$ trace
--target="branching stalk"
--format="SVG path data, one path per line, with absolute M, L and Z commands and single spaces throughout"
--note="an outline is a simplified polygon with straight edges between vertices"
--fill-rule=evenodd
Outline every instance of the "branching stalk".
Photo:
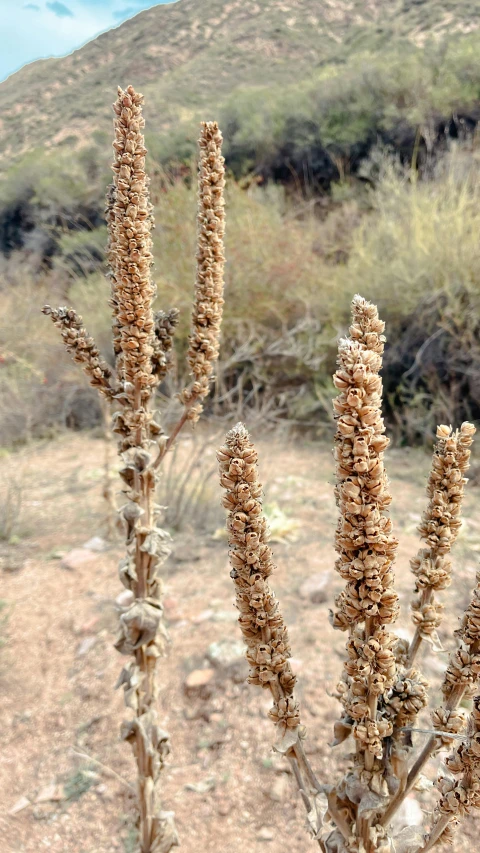
M 184 414 L 168 439 L 154 417 L 153 406 L 155 390 L 170 368 L 173 335 L 178 318 L 177 311 L 152 313 L 156 289 L 151 276 L 151 233 L 153 214 L 148 194 L 143 133 L 142 98 L 130 85 L 124 92 L 120 88 L 115 106 L 114 179 L 107 196 L 106 216 L 109 235 L 108 251 L 113 315 L 113 348 L 116 364 L 115 378 L 73 309 L 43 309 L 61 329 L 67 349 L 84 367 L 92 383 L 109 401 L 114 400 L 118 407 L 113 418 L 113 430 L 119 437 L 119 454 L 123 464 L 121 471 L 126 502 L 120 511 L 126 538 L 126 556 L 119 565 L 120 580 L 132 595 L 131 603 L 121 609 L 119 635 L 114 647 L 130 659 L 122 671 L 117 686 L 124 687 L 125 703 L 132 713 L 122 726 L 122 737 L 132 744 L 138 768 L 139 838 L 141 853 L 166 853 L 179 844 L 172 813 L 161 810 L 158 787 L 160 773 L 169 751 L 169 734 L 161 728 L 156 704 L 157 693 L 155 673 L 157 659 L 163 652 L 166 635 L 163 619 L 161 566 L 170 553 L 167 533 L 158 526 L 158 513 L 155 503 L 158 468 L 185 423 L 197 421 L 202 407 L 193 405 L 207 396 L 218 351 L 223 298 L 224 162 L 221 153 L 221 136 L 216 123 L 203 123 L 200 137 L 198 270 L 189 361 L 195 379 L 191 388 L 184 392 Z
M 398 608 L 392 568 L 397 546 L 388 512 L 391 500 L 382 457 L 388 444 L 381 414 L 382 383 L 379 374 L 384 346 L 383 325 L 374 306 L 356 295 L 349 338 L 340 342 L 338 368 L 333 380 L 340 393 L 335 401 L 338 526 L 336 532 L 337 570 L 346 583 L 330 619 L 334 627 L 347 633 L 347 662 L 337 693 L 345 711 L 334 727 L 334 745 L 354 735 L 355 747 L 350 768 L 337 785 L 320 785 L 305 756 L 299 706 L 293 694 L 295 679 L 290 670 L 288 636 L 276 599 L 267 583 L 273 567 L 260 500 L 261 492 L 256 469 L 257 454 L 242 423 L 229 432 L 218 454 L 221 484 L 224 488 L 230 555 L 240 626 L 246 641 L 251 683 L 270 689 L 274 703 L 270 715 L 282 734 L 276 748 L 289 759 L 313 832 L 324 853 L 393 853 L 398 848 L 389 826 L 395 812 L 416 781 L 427 760 L 441 747 L 462 739 L 452 769 L 465 769 L 460 788 L 442 782 L 439 811 L 430 835 L 421 842 L 422 828 L 416 828 L 408 844 L 405 837 L 397 839 L 404 853 L 418 853 L 429 850 L 440 838 L 448 840 L 456 818 L 445 818 L 446 809 L 455 814 L 480 803 L 480 773 L 463 756 L 478 752 L 480 767 L 480 697 L 478 703 L 478 739 L 463 740 L 464 719 L 458 705 L 469 696 L 480 674 L 480 585 L 476 589 L 460 628 L 461 647 L 453 654 L 443 684 L 444 704 L 432 713 L 432 733 L 409 770 L 408 761 L 413 751 L 411 736 L 417 714 L 427 703 L 427 682 L 413 665 L 425 638 L 437 644 L 436 629 L 440 621 L 440 606 L 434 601 L 434 591 L 449 585 L 451 567 L 447 556 L 459 529 L 461 505 L 474 428 L 466 422 L 458 432 L 440 425 L 428 488 L 429 502 L 420 530 L 426 546 L 412 562 L 418 596 L 414 606 L 415 636 L 410 646 L 387 630 L 396 619 Z M 326 819 L 313 819 L 323 792 L 327 797 Z

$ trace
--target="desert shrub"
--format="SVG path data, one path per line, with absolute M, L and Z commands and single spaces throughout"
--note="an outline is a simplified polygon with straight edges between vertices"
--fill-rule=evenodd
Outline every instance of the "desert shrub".
M 362 291 L 378 303 L 390 326 L 384 368 L 386 415 L 397 441 L 431 441 L 436 423 L 480 416 L 479 292 L 477 235 L 479 226 L 478 153 L 473 143 L 455 145 L 442 159 L 432 162 L 421 181 L 391 150 L 378 145 L 362 165 L 363 185 L 350 178 L 336 184 L 328 202 L 295 200 L 279 185 L 243 187 L 231 179 L 226 187 L 229 222 L 226 237 L 228 301 L 225 308 L 223 347 L 209 412 L 229 412 L 237 418 L 262 413 L 265 424 L 302 423 L 323 432 L 329 417 L 332 374 L 335 368 L 335 337 L 349 323 L 345 308 L 351 291 Z M 37 327 L 36 309 L 43 300 L 74 301 L 95 336 L 103 356 L 111 363 L 109 285 L 95 266 L 103 267 L 102 228 L 89 231 L 62 231 L 52 272 L 35 277 L 15 252 L 3 267 L 1 300 L 4 355 L 0 368 L 0 433 L 5 441 L 46 433 L 57 426 L 85 423 L 78 406 L 87 405 L 79 378 L 59 356 L 59 344 L 47 329 Z M 158 291 L 156 308 L 181 310 L 176 339 L 177 364 L 162 392 L 170 398 L 182 381 L 194 271 L 195 224 L 193 215 L 195 190 L 190 179 L 171 179 L 159 172 L 152 185 L 156 219 L 154 237 L 155 275 Z M 96 423 L 100 418 L 99 409 L 89 407 Z
M 476 234 L 480 224 L 478 152 L 455 148 L 438 164 L 429 180 L 415 181 L 410 172 L 400 170 L 394 162 L 385 161 L 379 183 L 371 197 L 372 211 L 355 232 L 348 264 L 337 268 L 335 278 L 339 294 L 349 286 L 354 290 L 363 289 L 371 299 L 378 300 L 389 325 L 391 341 L 386 351 L 384 378 L 390 417 L 397 411 L 397 418 L 410 439 L 417 440 L 426 434 L 432 435 L 435 423 L 440 419 L 448 421 L 480 416 L 479 382 L 480 372 L 479 328 L 480 288 L 479 269 L 480 251 Z

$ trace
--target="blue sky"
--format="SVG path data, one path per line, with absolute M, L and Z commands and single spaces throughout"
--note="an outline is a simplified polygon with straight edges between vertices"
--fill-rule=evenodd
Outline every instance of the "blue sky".
M 65 55 L 93 38 L 102 31 L 112 28 L 142 10 L 170 0 L 101 0 L 0 0 L 0 81 L 27 63 L 40 58 Z

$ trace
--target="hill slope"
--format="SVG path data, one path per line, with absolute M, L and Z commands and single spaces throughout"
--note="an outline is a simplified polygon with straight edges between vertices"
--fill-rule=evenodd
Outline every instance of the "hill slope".
M 0 85 L 0 168 L 4 170 L 28 149 L 66 144 L 81 148 L 94 132 L 110 132 L 111 106 L 117 84 L 132 83 L 147 95 L 147 116 L 150 133 L 163 133 L 203 116 L 207 118 L 217 113 L 224 100 L 243 87 L 280 86 L 304 78 L 330 61 L 341 62 L 354 51 L 387 45 L 393 37 L 420 45 L 445 33 L 467 33 L 479 27 L 480 0 L 347 0 L 180 0 L 170 5 L 161 5 L 142 12 L 117 28 L 104 33 L 67 57 L 37 61 L 24 67 Z

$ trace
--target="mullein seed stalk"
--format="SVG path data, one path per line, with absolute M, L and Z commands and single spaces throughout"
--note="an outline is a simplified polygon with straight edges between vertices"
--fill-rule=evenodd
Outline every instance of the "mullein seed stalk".
M 480 695 L 475 700 L 466 735 L 461 701 L 480 691 L 480 577 L 458 631 L 459 647 L 453 652 L 443 681 L 444 704 L 432 712 L 432 733 L 422 750 L 415 749 L 413 738 L 418 713 L 428 704 L 428 684 L 415 663 L 426 642 L 439 649 L 438 629 L 443 611 L 434 594 L 448 586 L 452 573 L 450 550 L 458 534 L 464 488 L 475 427 L 465 422 L 455 433 L 450 426 L 439 426 L 427 491 L 429 501 L 419 530 L 424 546 L 411 563 L 416 582 L 412 608 L 415 633 L 410 645 L 390 630 L 399 615 L 393 568 L 398 543 L 389 516 L 391 498 L 383 457 L 389 442 L 382 417 L 382 385 L 380 374 L 384 345 L 384 326 L 375 307 L 357 295 L 352 302 L 352 322 L 348 339 L 341 340 L 334 383 L 339 393 L 334 402 L 336 484 L 335 495 L 339 513 L 334 545 L 338 555 L 335 568 L 346 584 L 329 616 L 332 626 L 347 633 L 346 660 L 337 692 L 343 711 L 335 725 L 333 747 L 348 740 L 353 744 L 350 767 L 337 784 L 320 783 L 305 757 L 304 742 L 307 735 L 294 694 L 295 680 L 288 661 L 290 654 L 287 629 L 268 582 L 273 566 L 256 467 L 257 455 L 244 426 L 239 424 L 228 435 L 218 454 L 221 484 L 224 489 L 231 564 L 239 618 L 251 668 L 249 682 L 270 690 L 274 702 L 270 715 L 278 730 L 277 748 L 289 759 L 308 814 L 308 828 L 324 853 L 411 853 L 427 852 L 439 840 L 449 840 L 461 816 L 480 805 Z M 441 778 L 438 783 L 440 798 L 430 831 L 418 826 L 393 837 L 391 820 L 431 755 L 455 742 L 460 744 L 446 765 L 459 779 Z
M 131 602 L 121 609 L 116 650 L 129 659 L 121 672 L 117 686 L 123 686 L 125 703 L 131 714 L 122 726 L 122 738 L 131 743 L 138 767 L 139 843 L 140 853 L 166 853 L 179 844 L 172 813 L 162 810 L 159 797 L 159 776 L 169 751 L 169 735 L 161 725 L 157 707 L 156 662 L 163 653 L 167 636 L 163 621 L 161 566 L 170 554 L 169 536 L 159 525 L 159 507 L 154 503 L 159 465 L 185 423 L 198 420 L 211 380 L 218 351 L 223 301 L 224 163 L 221 153 L 221 135 L 215 122 L 201 124 L 200 149 L 197 274 L 190 348 L 188 361 L 194 380 L 182 393 L 183 415 L 167 437 L 153 408 L 155 391 L 171 367 L 173 339 L 179 313 L 175 310 L 153 312 L 156 289 L 151 273 L 153 211 L 148 192 L 143 131 L 142 96 L 130 86 L 124 91 L 120 89 L 114 106 L 115 126 L 113 181 L 107 195 L 106 216 L 109 237 L 107 252 L 110 274 L 115 372 L 103 360 L 74 310 L 43 308 L 61 330 L 68 351 L 82 364 L 91 382 L 114 405 L 113 430 L 117 435 L 125 502 L 119 512 L 126 538 L 126 555 L 119 565 L 120 580 L 131 594 Z

